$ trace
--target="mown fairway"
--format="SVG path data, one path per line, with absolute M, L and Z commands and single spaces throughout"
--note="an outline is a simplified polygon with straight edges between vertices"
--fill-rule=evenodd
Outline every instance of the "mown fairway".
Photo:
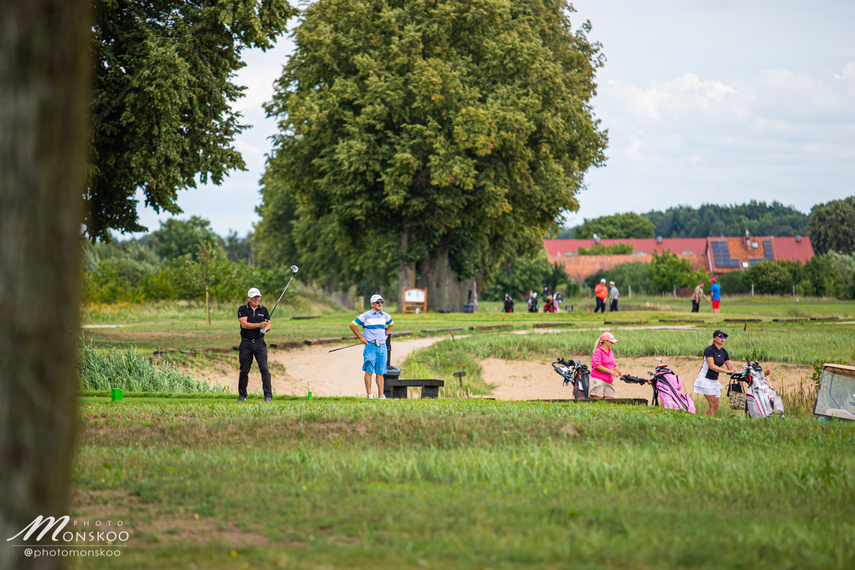
M 80 443 L 74 478 L 76 515 L 124 520 L 134 532 L 121 558 L 97 563 L 129 568 L 333 568 L 518 568 L 522 567 L 639 568 L 851 568 L 855 563 L 855 432 L 851 423 L 792 418 L 781 421 L 720 420 L 641 407 L 609 405 L 438 400 L 369 401 L 352 399 L 251 401 L 242 405 L 215 395 L 187 399 L 130 398 L 118 404 L 89 396 L 82 401 Z
M 711 328 L 728 327 L 732 330 L 742 324 L 727 323 L 724 319 L 762 319 L 765 325 L 772 325 L 772 319 L 804 319 L 800 321 L 780 325 L 798 330 L 806 326 L 835 326 L 825 323 L 808 321 L 809 317 L 855 320 L 855 303 L 812 299 L 796 303 L 789 299 L 779 297 L 726 299 L 719 314 L 713 314 L 707 304 L 700 313 L 689 313 L 689 300 L 665 297 L 634 298 L 621 303 L 624 309 L 618 313 L 594 314 L 587 311 L 594 303 L 588 299 L 569 299 L 566 303 L 575 305 L 576 311 L 550 314 L 525 312 L 525 303 L 517 302 L 517 313 L 506 314 L 500 313 L 500 303 L 483 303 L 477 314 L 398 314 L 393 305 L 388 309 L 395 320 L 395 331 L 422 335 L 422 331 L 441 328 L 504 325 L 517 329 L 531 329 L 535 324 L 572 322 L 575 327 L 602 326 L 603 321 L 630 322 L 637 326 L 661 325 L 663 320 L 668 322 L 701 320 L 696 326 Z M 184 350 L 207 348 L 228 348 L 238 343 L 239 335 L 236 312 L 241 300 L 236 300 L 234 305 L 212 307 L 210 327 L 206 322 L 204 306 L 170 303 L 94 305 L 85 308 L 83 316 L 84 336 L 100 347 L 133 347 L 149 350 L 172 348 Z M 324 306 L 313 306 L 310 310 L 300 311 L 288 306 L 286 298 L 274 317 L 272 331 L 266 335 L 269 343 L 300 341 L 311 338 L 352 336 L 347 324 L 361 311 L 336 311 Z M 292 318 L 306 316 L 318 317 L 306 320 Z

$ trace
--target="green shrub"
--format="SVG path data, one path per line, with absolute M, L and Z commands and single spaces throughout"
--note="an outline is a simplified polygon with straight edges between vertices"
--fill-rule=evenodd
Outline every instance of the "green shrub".
M 610 245 L 605 245 L 600 243 L 596 243 L 589 249 L 582 247 L 578 247 L 578 255 L 582 256 L 587 255 L 629 255 L 633 253 L 633 248 L 631 244 L 618 243 Z
M 618 265 L 608 270 L 600 270 L 586 278 L 584 282 L 587 287 L 592 288 L 604 278 L 608 281 L 614 281 L 621 294 L 626 296 L 630 287 L 635 295 L 653 295 L 658 293 L 658 289 L 652 278 L 648 264 L 641 262 L 631 262 Z

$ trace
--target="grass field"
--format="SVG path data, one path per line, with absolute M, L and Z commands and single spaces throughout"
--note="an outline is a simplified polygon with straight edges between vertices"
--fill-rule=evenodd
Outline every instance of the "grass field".
M 561 568 L 851 568 L 855 563 L 855 432 L 851 423 L 791 419 L 769 422 L 714 419 L 634 406 L 446 400 L 371 401 L 351 399 L 254 401 L 245 405 L 214 396 L 191 398 L 130 398 L 118 404 L 90 396 L 81 401 L 81 432 L 74 477 L 76 515 L 123 520 L 133 533 L 120 559 L 88 562 L 86 566 L 233 568 Z
M 275 398 L 271 405 L 252 395 L 244 405 L 223 394 L 157 394 L 158 384 L 193 387 L 164 366 L 161 380 L 149 379 L 145 362 L 133 356 L 161 348 L 219 348 L 237 345 L 238 329 L 233 307 L 219 307 L 207 327 L 202 308 L 177 305 L 95 307 L 86 312 L 84 332 L 93 388 L 134 372 L 143 379 L 126 390 L 150 390 L 111 404 L 102 392 L 82 392 L 79 442 L 73 476 L 76 517 L 122 520 L 133 533 L 120 559 L 70 561 L 74 567 L 319 568 L 855 568 L 855 425 L 850 422 L 819 422 L 809 415 L 769 421 L 749 420 L 723 407 L 715 418 L 642 407 L 594 403 L 506 402 L 461 399 L 395 400 Z M 780 319 L 837 316 L 840 321 L 855 320 L 855 303 L 774 298 L 725 299 L 721 315 L 688 313 L 686 300 L 651 298 L 623 302 L 626 311 L 604 316 L 632 324 L 609 326 L 619 338 L 622 356 L 696 354 L 716 327 L 732 333 L 727 345 L 733 357 L 810 364 L 820 360 L 855 361 L 855 325 L 821 321 L 771 322 Z M 448 335 L 424 329 L 463 328 L 467 338 L 447 339 L 411 356 L 403 365 L 416 377 L 449 377 L 452 370 L 468 369 L 475 386 L 480 358 L 546 360 L 558 354 L 590 353 L 604 317 L 584 311 L 556 314 L 500 313 L 498 304 L 484 304 L 479 314 L 394 315 L 397 330 L 424 336 Z M 271 343 L 349 335 L 347 324 L 356 313 L 319 310 L 318 315 L 296 315 L 284 309 L 268 339 Z M 508 330 L 472 331 L 473 326 L 510 325 L 518 332 L 546 322 L 574 324 L 560 333 L 517 335 Z M 231 354 L 170 355 L 170 361 L 185 370 L 235 357 Z M 661 330 L 648 327 L 685 319 L 703 319 L 688 330 Z M 309 320 L 290 320 L 295 316 L 319 316 Z

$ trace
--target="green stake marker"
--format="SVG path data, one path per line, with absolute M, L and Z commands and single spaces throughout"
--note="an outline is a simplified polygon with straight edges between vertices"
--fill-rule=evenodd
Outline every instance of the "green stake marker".
M 121 389 L 116 388 L 112 388 L 111 393 L 111 397 L 112 401 L 122 401 L 123 397 L 123 393 Z

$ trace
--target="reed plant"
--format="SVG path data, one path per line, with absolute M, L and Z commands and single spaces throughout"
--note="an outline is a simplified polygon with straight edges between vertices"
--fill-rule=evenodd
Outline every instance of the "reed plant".
M 130 392 L 212 393 L 223 391 L 219 386 L 211 386 L 204 382 L 196 381 L 177 367 L 166 362 L 156 366 L 134 349 L 97 349 L 89 342 L 83 341 L 80 356 L 80 376 L 81 390 L 106 390 L 117 388 Z

